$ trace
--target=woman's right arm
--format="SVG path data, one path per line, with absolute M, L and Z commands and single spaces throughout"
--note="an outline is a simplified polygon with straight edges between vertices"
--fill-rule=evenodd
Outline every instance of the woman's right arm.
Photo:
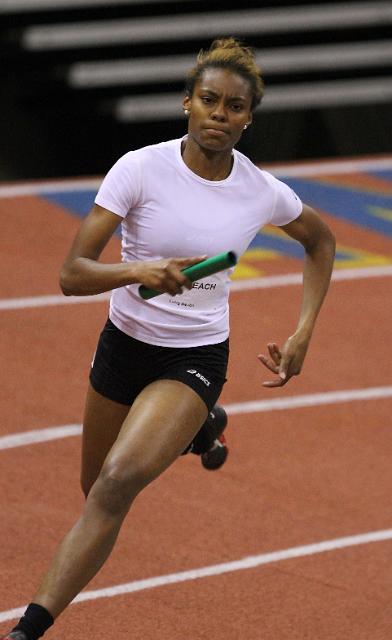
M 121 222 L 121 217 L 98 205 L 94 205 L 93 209 L 84 220 L 76 236 L 60 273 L 60 285 L 64 295 L 93 295 L 131 284 L 140 283 L 155 290 L 175 295 L 182 292 L 182 287 L 191 288 L 192 284 L 183 274 L 181 270 L 206 258 L 206 256 L 200 256 L 188 258 L 171 258 L 153 261 L 137 261 L 112 264 L 99 263 L 99 258 L 114 232 Z

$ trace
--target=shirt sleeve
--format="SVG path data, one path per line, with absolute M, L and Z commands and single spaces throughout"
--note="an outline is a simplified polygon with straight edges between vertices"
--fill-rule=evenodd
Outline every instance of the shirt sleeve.
M 272 224 L 278 226 L 282 226 L 294 220 L 301 214 L 303 207 L 303 203 L 297 194 L 286 184 L 273 176 L 269 176 L 272 178 L 272 184 L 275 190 L 275 201 L 270 222 Z
M 105 177 L 100 187 L 95 199 L 95 203 L 112 212 L 124 218 L 125 218 L 131 209 L 137 205 L 141 197 L 141 168 L 135 152 L 128 152 L 117 161 L 109 171 Z

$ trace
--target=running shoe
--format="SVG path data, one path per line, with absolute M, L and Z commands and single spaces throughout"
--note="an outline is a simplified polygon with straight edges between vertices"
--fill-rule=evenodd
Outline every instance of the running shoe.
M 217 404 L 213 407 L 208 416 L 206 421 L 201 428 L 190 445 L 183 453 L 191 452 L 196 455 L 200 455 L 203 467 L 209 470 L 218 470 L 225 462 L 228 455 L 228 449 L 223 432 L 227 425 L 227 415 L 223 407 Z

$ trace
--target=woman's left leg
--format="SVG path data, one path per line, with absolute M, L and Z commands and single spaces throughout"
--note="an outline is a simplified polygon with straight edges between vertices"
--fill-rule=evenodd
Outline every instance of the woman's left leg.
M 174 380 L 158 380 L 145 388 L 135 400 L 116 440 L 106 459 L 100 474 L 89 494 L 82 515 L 60 545 L 51 566 L 32 602 L 45 607 L 55 619 L 96 574 L 111 552 L 124 518 L 137 494 L 176 460 L 191 441 L 206 419 L 208 412 L 206 405 L 196 392 L 184 384 Z

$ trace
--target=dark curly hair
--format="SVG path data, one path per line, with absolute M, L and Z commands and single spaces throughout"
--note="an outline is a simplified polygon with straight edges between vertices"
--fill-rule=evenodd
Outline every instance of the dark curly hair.
M 251 48 L 244 45 L 233 37 L 227 37 L 214 40 L 208 50 L 200 50 L 197 59 L 196 66 L 191 69 L 187 74 L 185 88 L 188 96 L 192 97 L 195 85 L 201 77 L 205 69 L 210 68 L 221 68 L 230 70 L 241 76 L 249 82 L 252 94 L 252 100 L 251 109 L 253 110 L 260 104 L 263 94 L 263 90 L 264 86 L 260 69 L 257 65 L 255 59 L 254 54 Z

